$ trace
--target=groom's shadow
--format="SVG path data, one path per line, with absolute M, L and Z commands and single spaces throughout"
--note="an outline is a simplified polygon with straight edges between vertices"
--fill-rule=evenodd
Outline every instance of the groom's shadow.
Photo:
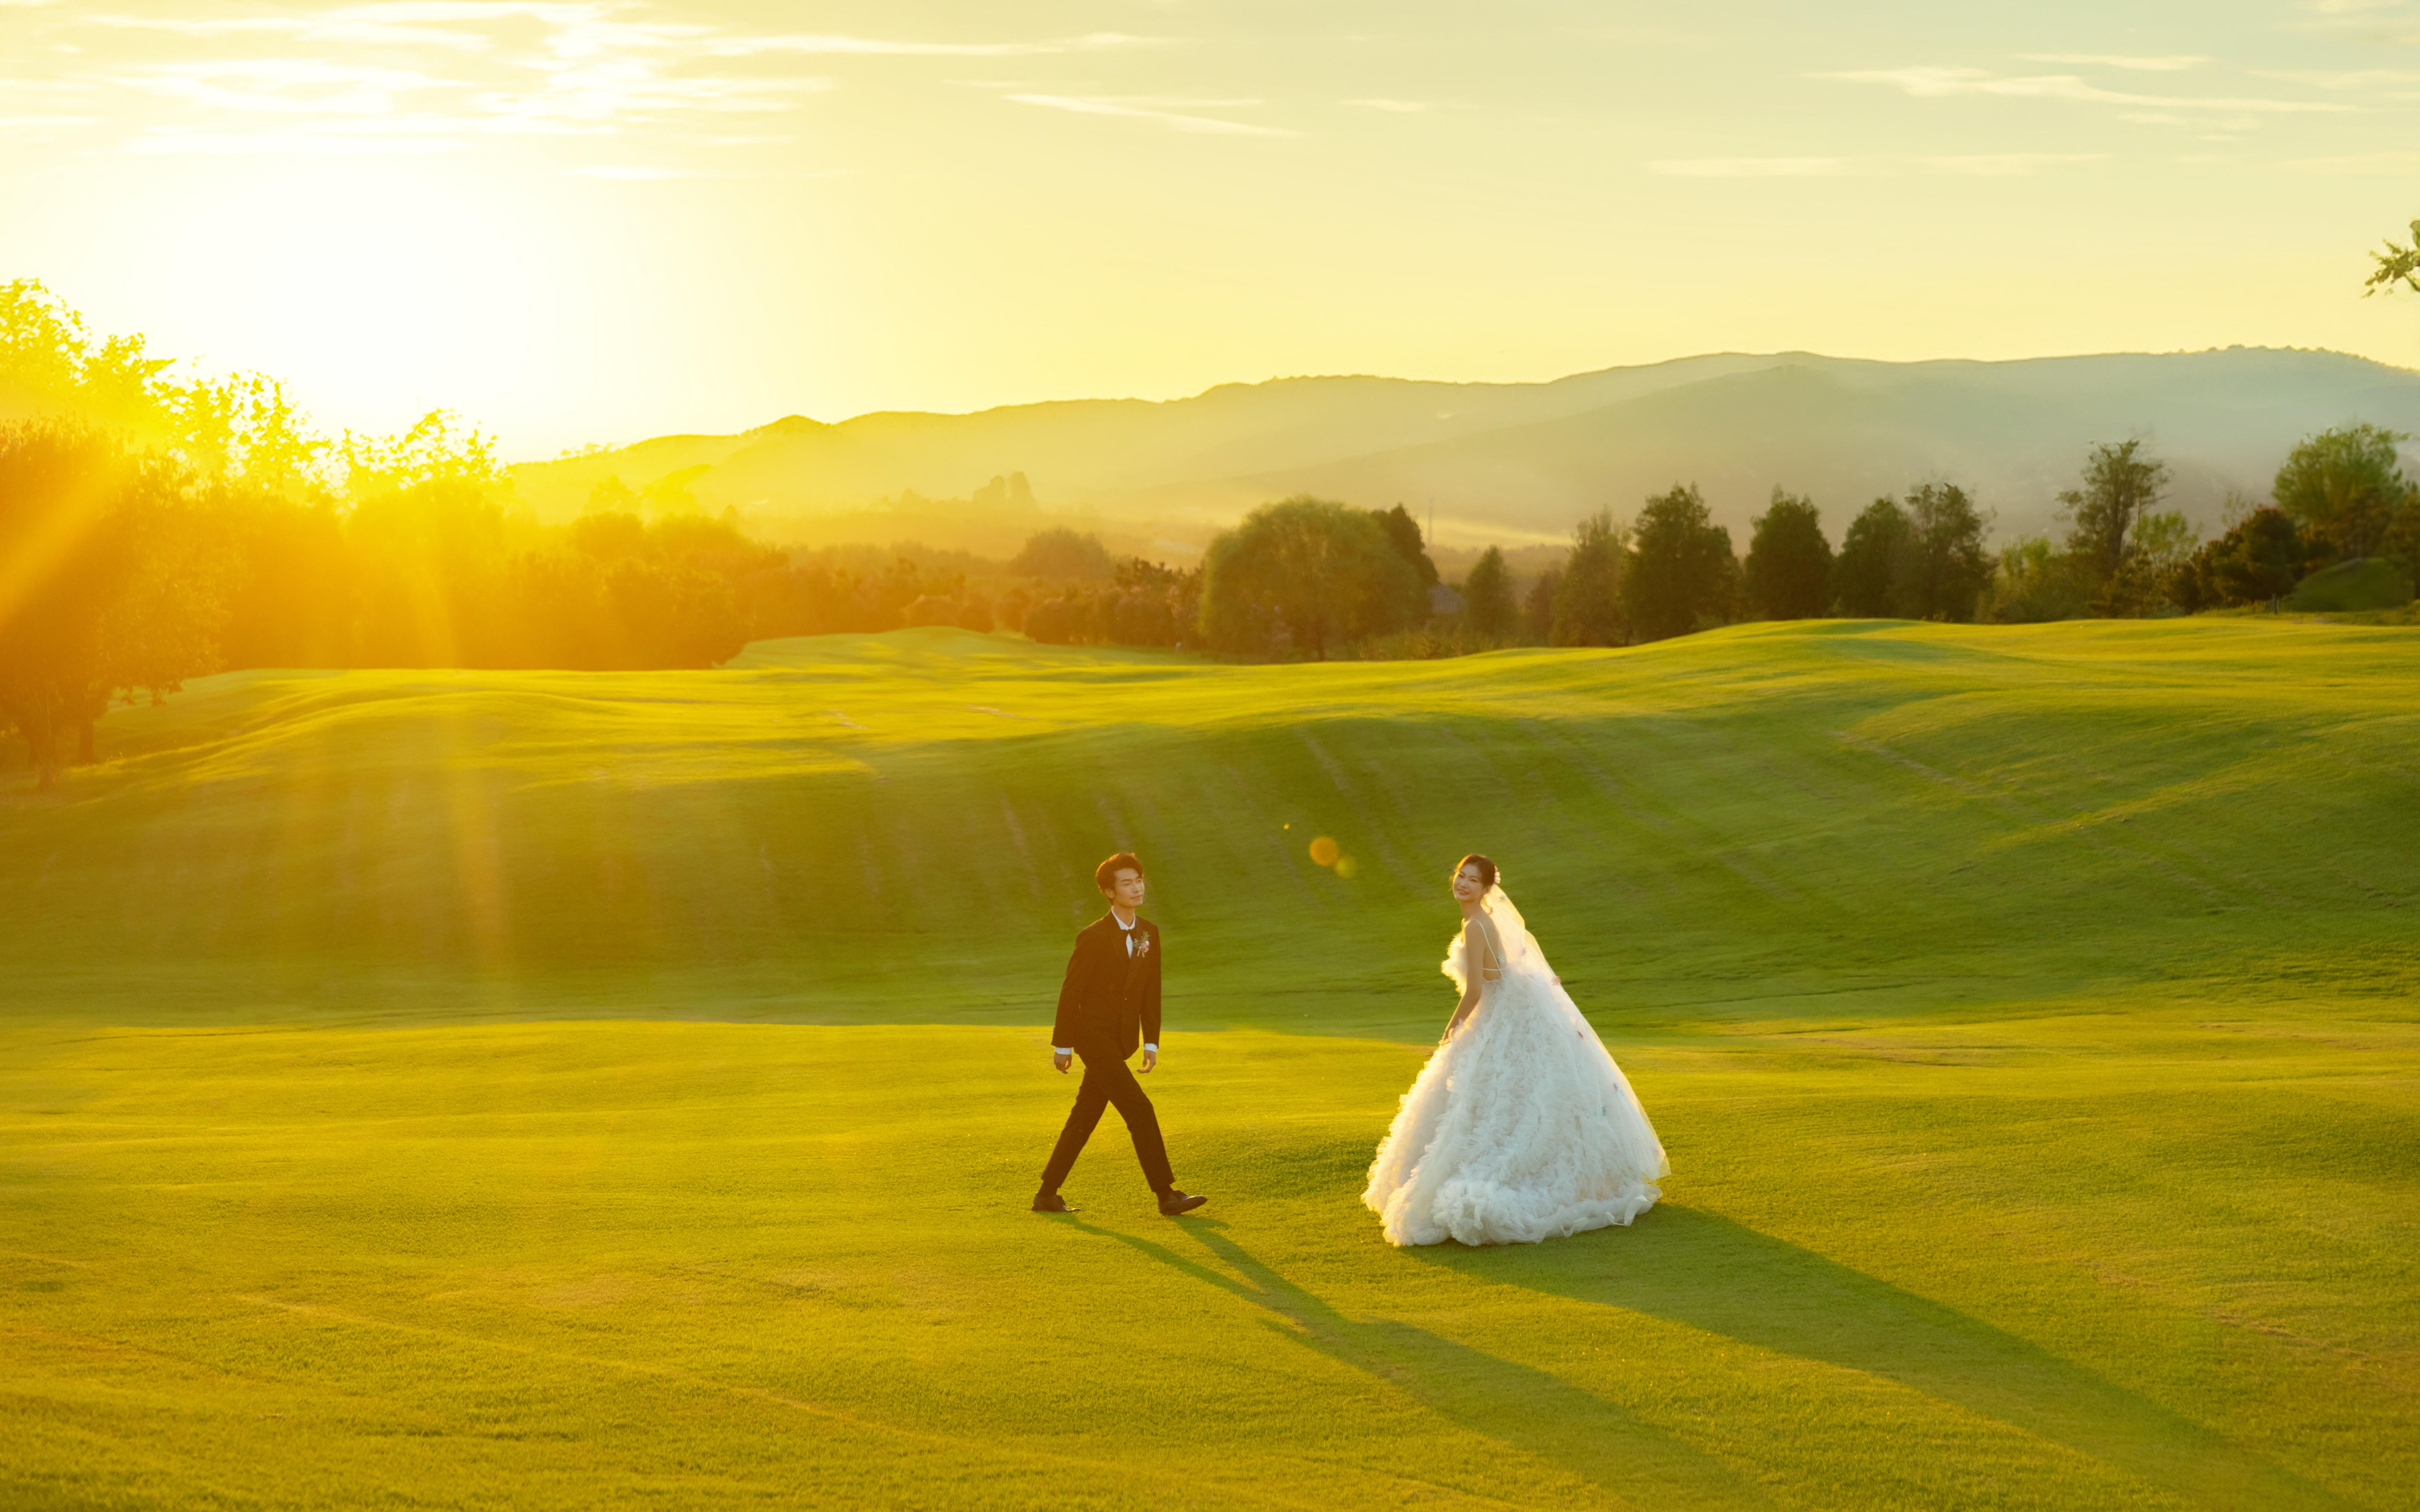
M 1415 1260 L 1466 1276 L 1660 1318 L 1760 1349 L 1876 1375 L 2078 1451 L 2201 1504 L 2339 1509 L 2352 1504 L 2196 1422 L 1988 1323 L 1714 1214 L 1667 1203 L 1652 1210 L 1632 1228 L 1600 1230 L 1536 1245 L 1470 1248 L 1450 1242 L 1404 1252 Z
M 1264 1310 L 1264 1325 L 1320 1353 L 1399 1389 L 1442 1417 L 1472 1432 L 1536 1456 L 1634 1504 L 1663 1507 L 1768 1505 L 1770 1497 L 1726 1464 L 1625 1409 L 1555 1377 L 1397 1321 L 1352 1319 L 1281 1276 L 1225 1236 L 1217 1221 L 1194 1219 L 1181 1225 L 1182 1231 L 1236 1274 L 1230 1274 L 1146 1239 L 1074 1220 L 1071 1226 L 1129 1246 L 1159 1262 Z

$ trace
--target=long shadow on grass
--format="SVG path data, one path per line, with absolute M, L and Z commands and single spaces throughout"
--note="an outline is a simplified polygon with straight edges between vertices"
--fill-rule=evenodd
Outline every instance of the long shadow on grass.
M 1446 1420 L 1561 1467 L 1593 1485 L 1643 1506 L 1671 1507 L 1770 1505 L 1770 1497 L 1722 1462 L 1618 1406 L 1550 1375 L 1393 1320 L 1354 1320 L 1286 1279 L 1203 1221 L 1184 1224 L 1183 1230 L 1236 1274 L 1229 1274 L 1143 1238 L 1077 1222 L 1071 1226 L 1125 1244 L 1167 1266 L 1244 1300 L 1270 1314 L 1263 1322 L 1282 1335 L 1399 1389 Z
M 1785 1242 L 1707 1212 L 1667 1203 L 1656 1207 L 1631 1230 L 1605 1230 L 1536 1245 L 1469 1248 L 1451 1242 L 1404 1252 L 1413 1258 L 1470 1276 L 1651 1315 L 1770 1350 L 1875 1374 L 2067 1446 L 2203 1504 L 2345 1509 L 2352 1504 L 2249 1452 L 2231 1440 L 2017 1336 Z

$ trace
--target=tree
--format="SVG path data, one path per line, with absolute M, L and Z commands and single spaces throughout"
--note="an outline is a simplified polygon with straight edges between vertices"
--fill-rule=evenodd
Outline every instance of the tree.
M 1421 614 L 1424 618 L 1429 592 L 1439 580 L 1438 572 L 1426 551 L 1419 524 L 1399 503 L 1387 511 L 1372 511 L 1373 517 L 1385 532 L 1393 548 L 1413 569 L 1417 576 L 1420 596 Z
M 1563 575 L 1562 567 L 1550 567 L 1532 583 L 1523 601 L 1521 615 L 1522 633 L 1528 644 L 1551 645 L 1554 621 L 1554 608 Z
M 2211 574 L 2225 601 L 2236 604 L 2273 601 L 2291 590 L 2302 578 L 2308 555 L 2307 543 L 2302 539 L 2292 517 L 2273 506 L 2257 509 L 2211 546 Z
M 1288 645 L 1304 648 L 1324 661 L 1330 645 L 1418 624 L 1413 606 L 1426 607 L 1418 576 L 1371 512 L 1297 495 L 1256 509 L 1234 530 L 1218 533 L 1205 554 L 1200 614 L 1202 632 L 1213 646 L 1234 652 L 1265 652 Z
M 1893 584 L 1894 566 L 1909 529 L 1907 517 L 1895 500 L 1878 497 L 1850 525 L 1834 566 L 1832 594 L 1836 605 L 1848 616 L 1863 618 L 1887 617 L 1894 613 Z
M 1669 491 L 1648 499 L 1634 527 L 1634 546 L 1622 592 L 1622 604 L 1634 634 L 1644 641 L 1694 632 L 1704 618 L 1723 615 L 1736 593 L 1737 564 L 1727 528 L 1714 525 L 1696 485 L 1676 485 Z
M 1463 584 L 1464 616 L 1470 630 L 1476 635 L 1492 639 L 1509 639 L 1514 632 L 1518 616 L 1509 571 L 1501 549 L 1491 545 L 1473 566 Z
M 1893 607 L 1903 618 L 1967 622 L 1974 620 L 1978 601 L 1990 579 L 1992 564 L 1981 541 L 1986 522 L 1957 485 L 1935 482 L 1912 489 L 1905 500 L 1907 528 L 1892 564 Z
M 2411 223 L 2412 246 L 2399 245 L 2389 238 L 2384 243 L 2385 251 L 2372 254 L 2376 266 L 2366 282 L 2365 297 L 2382 292 L 2391 294 L 2399 284 L 2420 293 L 2420 219 Z
M 1822 530 L 1819 511 L 1809 499 L 1791 495 L 1776 486 L 1766 513 L 1753 520 L 1751 545 L 1745 565 L 1745 587 L 1750 609 L 1764 619 L 1786 620 L 1820 616 L 1829 603 L 1833 551 Z
M 90 758 L 90 725 L 116 696 L 146 690 L 157 697 L 210 665 L 224 595 L 212 521 L 193 506 L 182 473 L 163 458 L 131 455 L 114 437 L 76 421 L 53 420 L 0 429 L 0 562 L 8 564 L 7 591 L 0 594 L 0 717 L 24 736 L 41 787 L 54 785 L 67 735 L 81 733 L 81 756 Z
M 2108 613 L 2122 616 L 2149 614 L 2169 604 L 2182 605 L 2180 596 L 2180 576 L 2200 544 L 2197 531 L 2181 512 L 2168 511 L 2144 514 L 2136 519 L 2127 546 L 2123 564 L 2104 589 L 2098 605 Z
M 1008 568 L 1013 574 L 1023 577 L 1060 579 L 1108 579 L 1113 575 L 1113 563 L 1097 536 L 1061 526 L 1031 535 Z
M 2087 565 L 2096 584 L 2108 585 L 2126 563 L 2130 536 L 2136 520 L 2155 508 L 2170 473 L 2164 464 L 2141 454 L 2141 440 L 2135 439 L 2118 443 L 2098 443 L 2090 449 L 2081 488 L 2058 493 L 2062 519 L 2069 521 L 2068 549 Z
M 1609 646 L 1625 644 L 1631 637 L 1621 593 L 1627 567 L 1627 530 L 1614 523 L 1609 510 L 1602 510 L 1575 525 L 1574 544 L 1552 593 L 1547 642 L 1559 646 Z
M 2274 503 L 2298 524 L 2308 545 L 2348 560 L 2376 554 L 2414 489 L 2401 471 L 2397 446 L 2407 435 L 2372 424 L 2359 424 L 2308 437 L 2294 448 L 2272 486 Z
M 1985 616 L 1998 623 L 2030 624 L 2076 618 L 2088 613 L 2095 595 L 2095 586 L 2086 579 L 2087 568 L 2045 535 L 2033 535 L 2013 540 L 2000 548 Z

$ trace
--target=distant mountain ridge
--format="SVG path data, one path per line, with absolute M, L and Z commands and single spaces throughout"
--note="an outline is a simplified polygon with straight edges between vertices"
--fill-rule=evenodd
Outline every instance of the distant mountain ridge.
M 1696 482 L 1738 540 L 1776 484 L 1815 498 L 1835 535 L 1868 500 L 1933 476 L 1963 483 L 2009 532 L 2044 528 L 2091 442 L 2143 436 L 2174 471 L 2173 503 L 2211 523 L 2228 488 L 2261 497 L 2288 448 L 2308 432 L 2358 420 L 2420 430 L 2420 373 L 2328 350 L 2235 347 L 2200 352 L 1898 363 L 1802 353 L 1712 354 L 1527 384 L 1451 383 L 1357 376 L 1223 384 L 1187 399 L 1054 401 L 960 414 L 878 411 L 830 424 L 794 415 L 737 436 L 667 436 L 618 449 L 514 468 L 521 495 L 545 518 L 577 514 L 596 483 L 612 474 L 635 488 L 675 471 L 703 468 L 690 485 L 703 504 L 763 516 L 852 510 L 909 491 L 930 498 L 965 498 L 992 476 L 1023 471 L 1046 506 L 1209 528 L 1267 499 L 1300 492 L 1435 513 L 1442 539 L 1540 539 L 1562 534 L 1580 515 L 1608 505 L 1621 517 L 1674 482 Z

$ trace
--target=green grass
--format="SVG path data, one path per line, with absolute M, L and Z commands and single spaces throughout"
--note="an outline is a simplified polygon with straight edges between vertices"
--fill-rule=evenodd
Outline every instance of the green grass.
M 2366 611 L 2397 609 L 2413 600 L 2412 574 L 2397 563 L 2384 558 L 2373 557 L 2335 563 L 2303 579 L 2287 599 L 2286 607 L 2296 611 Z
M 1405 1505 L 2392 1507 L 2420 1473 L 2419 947 L 2420 637 L 2401 629 L 2234 619 L 1985 629 L 1863 624 L 1750 627 L 1627 653 L 1512 653 L 1446 663 L 1233 669 L 931 631 L 772 644 L 714 674 L 240 673 L 104 724 L 106 764 L 45 797 L 16 779 L 0 811 L 0 1506 Z M 1511 1250 L 1389 1250 L 1355 1197 L 1373 1146 L 1446 1011 L 1444 871 L 1486 848 L 1637 1085 L 1673 1155 L 1667 1202 L 1635 1227 Z M 1154 1079 L 1183 1182 L 1215 1194 L 1207 1222 L 1153 1215 L 1112 1119 L 1077 1173 L 1073 1222 L 1020 1211 L 1070 1089 L 1042 1060 L 1049 994 L 1099 854 L 1140 846 L 1171 947 L 1169 1061 Z M 1359 862 L 1341 878 L 1303 854 L 1325 832 Z

